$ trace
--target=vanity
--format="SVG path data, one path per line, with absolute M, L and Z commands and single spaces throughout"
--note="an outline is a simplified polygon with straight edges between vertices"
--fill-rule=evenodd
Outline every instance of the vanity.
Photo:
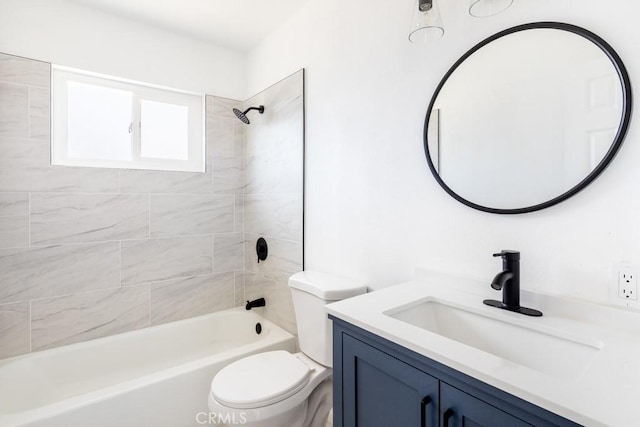
M 341 368 L 334 370 L 334 379 L 342 384 L 342 389 L 336 395 L 336 402 L 343 403 L 334 407 L 335 414 L 342 417 L 343 422 L 334 425 L 353 426 L 444 426 L 449 427 L 467 425 L 471 420 L 475 425 L 488 426 L 577 426 L 577 424 L 499 390 L 426 357 L 422 357 L 375 335 L 347 323 L 334 319 L 335 347 L 341 358 L 337 365 Z
M 334 425 L 342 427 L 411 426 L 440 427 L 469 426 L 638 426 L 640 417 L 634 410 L 637 406 L 637 388 L 640 384 L 640 314 L 564 298 L 522 291 L 522 302 L 544 311 L 543 317 L 530 317 L 484 305 L 482 300 L 496 295 L 485 281 L 423 271 L 414 280 L 329 305 L 327 310 L 333 322 L 334 384 Z

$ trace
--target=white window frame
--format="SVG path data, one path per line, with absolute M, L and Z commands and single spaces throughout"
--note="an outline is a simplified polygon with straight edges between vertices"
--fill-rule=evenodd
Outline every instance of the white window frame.
M 54 65 L 52 69 L 52 130 L 51 161 L 52 165 L 111 168 L 196 172 L 205 172 L 205 95 L 95 73 Z M 75 82 L 128 91 L 133 94 L 132 125 L 131 129 L 132 145 L 132 160 L 113 160 L 69 157 L 67 136 L 68 82 Z M 161 102 L 184 106 L 188 107 L 188 160 L 141 157 L 141 125 L 140 121 L 141 107 L 141 100 Z

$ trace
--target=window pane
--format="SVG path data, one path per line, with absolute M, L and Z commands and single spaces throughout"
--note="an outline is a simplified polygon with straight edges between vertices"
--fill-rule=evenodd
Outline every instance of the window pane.
M 141 100 L 141 157 L 148 158 L 188 160 L 189 149 L 188 138 L 188 107 L 180 105 L 151 101 Z
M 74 158 L 114 160 L 131 160 L 131 136 L 129 129 L 132 119 L 132 102 L 133 96 L 131 92 L 69 81 L 68 86 L 68 120 L 67 124 L 68 156 Z

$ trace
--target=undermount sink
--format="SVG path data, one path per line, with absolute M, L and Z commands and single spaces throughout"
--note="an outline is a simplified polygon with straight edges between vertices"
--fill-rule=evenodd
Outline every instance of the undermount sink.
M 575 336 L 555 330 L 548 330 L 534 321 L 521 321 L 501 312 L 491 316 L 471 307 L 457 306 L 453 303 L 430 297 L 425 299 L 384 312 L 385 315 L 404 322 L 528 368 L 559 377 L 572 378 L 579 376 L 603 347 L 603 343 L 596 339 Z

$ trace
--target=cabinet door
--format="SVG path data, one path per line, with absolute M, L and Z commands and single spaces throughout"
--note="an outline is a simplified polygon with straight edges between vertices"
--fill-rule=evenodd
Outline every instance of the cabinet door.
M 531 426 L 531 425 L 487 403 L 445 383 L 440 382 L 441 427 L 512 427 Z
M 343 338 L 343 427 L 388 427 L 392 426 L 413 427 L 438 427 L 438 380 L 411 366 L 373 347 L 345 334 Z

